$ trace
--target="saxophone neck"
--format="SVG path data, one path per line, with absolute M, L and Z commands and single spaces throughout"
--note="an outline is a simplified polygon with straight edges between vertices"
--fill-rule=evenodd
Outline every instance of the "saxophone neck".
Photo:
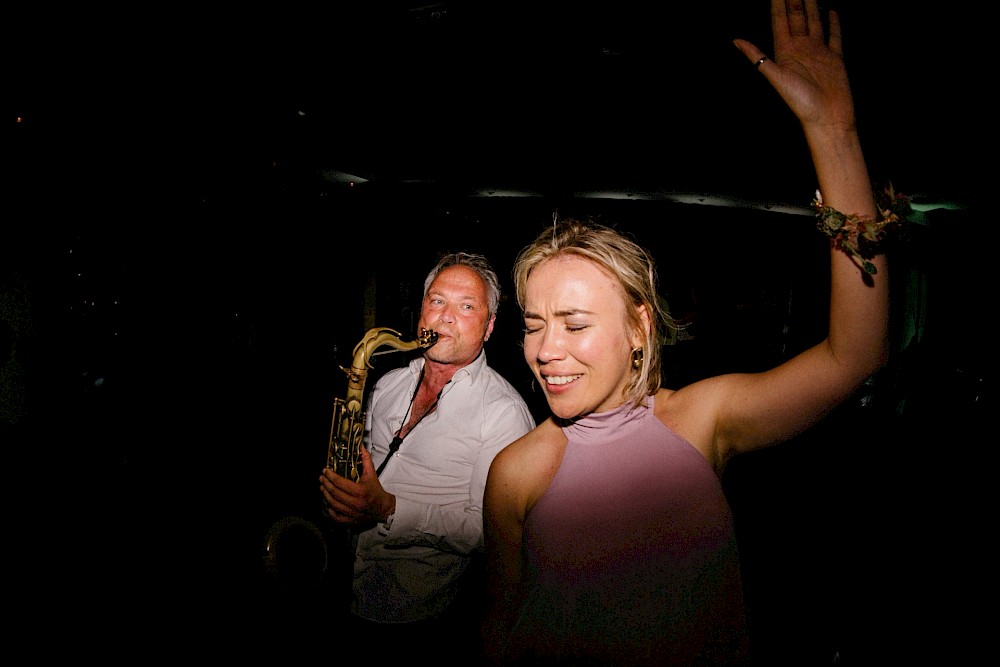
M 404 341 L 401 334 L 397 331 L 386 327 L 377 327 L 369 330 L 355 348 L 352 368 L 356 370 L 361 369 L 366 370 L 373 367 L 370 360 L 378 349 L 384 346 L 390 346 L 395 351 L 408 351 L 420 348 L 428 348 L 437 341 L 438 334 L 432 330 L 422 329 L 418 337 L 410 341 Z
M 368 370 L 373 368 L 371 359 L 379 348 L 387 346 L 394 349 L 390 351 L 408 351 L 428 348 L 437 342 L 438 334 L 432 330 L 422 329 L 415 339 L 408 341 L 403 341 L 401 333 L 393 329 L 385 327 L 376 327 L 368 330 L 364 336 L 354 349 L 352 367 L 344 370 L 348 377 L 348 395 L 360 400 Z

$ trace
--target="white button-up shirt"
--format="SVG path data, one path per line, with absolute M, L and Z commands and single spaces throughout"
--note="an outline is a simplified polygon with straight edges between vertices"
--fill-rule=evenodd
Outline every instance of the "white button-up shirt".
M 518 391 L 496 371 L 487 365 L 485 350 L 472 363 L 456 372 L 441 392 L 435 411 L 425 416 L 405 437 L 379 477 L 384 488 L 397 497 L 391 527 L 382 524 L 359 534 L 355 562 L 353 612 L 372 621 L 405 622 L 440 615 L 455 596 L 459 577 L 468 565 L 473 552 L 483 546 L 482 504 L 489 467 L 497 452 L 536 426 L 530 410 Z M 364 441 L 377 469 L 388 454 L 388 446 L 406 418 L 425 360 L 421 356 L 402 368 L 389 371 L 375 384 L 367 400 Z

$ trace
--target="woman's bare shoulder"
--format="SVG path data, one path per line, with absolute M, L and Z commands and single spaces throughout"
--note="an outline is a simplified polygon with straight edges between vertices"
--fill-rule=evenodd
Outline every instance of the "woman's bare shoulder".
M 519 488 L 529 506 L 542 494 L 557 471 L 561 462 L 567 441 L 561 429 L 550 417 L 499 452 L 491 465 L 490 476 L 492 482 Z
M 504 462 L 519 465 L 528 464 L 535 465 L 553 456 L 557 456 L 561 459 L 563 449 L 566 443 L 566 439 L 560 427 L 549 417 L 523 436 L 513 442 L 501 451 L 496 458 Z

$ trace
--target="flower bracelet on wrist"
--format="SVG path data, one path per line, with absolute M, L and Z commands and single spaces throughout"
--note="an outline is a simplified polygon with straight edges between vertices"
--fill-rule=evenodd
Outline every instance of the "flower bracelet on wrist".
M 890 233 L 897 230 L 901 226 L 910 210 L 910 199 L 904 195 L 896 193 L 890 184 L 884 190 L 884 194 L 876 197 L 877 213 L 875 219 L 854 214 L 847 215 L 823 204 L 821 193 L 817 189 L 815 198 L 812 203 L 817 220 L 817 228 L 832 239 L 834 247 L 843 250 L 866 274 L 873 275 L 877 273 L 876 267 L 870 260 L 879 252 Z

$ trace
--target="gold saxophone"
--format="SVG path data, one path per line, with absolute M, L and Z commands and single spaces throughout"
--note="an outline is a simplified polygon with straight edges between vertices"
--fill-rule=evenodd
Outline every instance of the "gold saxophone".
M 351 531 L 335 532 L 324 521 L 316 522 L 297 516 L 287 516 L 272 524 L 265 537 L 263 555 L 264 566 L 282 591 L 303 592 L 318 586 L 344 586 L 349 594 L 353 569 L 353 548 L 350 544 Z M 402 341 L 400 333 L 392 329 L 376 327 L 369 330 L 355 348 L 352 367 L 341 367 L 348 379 L 346 398 L 334 398 L 334 412 L 327 455 L 327 466 L 339 474 L 355 481 L 360 477 L 365 415 L 362 407 L 365 382 L 377 349 L 387 344 L 399 352 L 429 347 L 438 341 L 438 333 L 423 329 L 414 341 Z M 332 568 L 338 577 L 328 574 L 331 559 L 338 561 L 340 566 Z M 342 570 L 345 575 L 343 583 L 339 576 Z
M 387 345 L 395 349 L 389 351 L 406 351 L 428 348 L 436 343 L 439 335 L 432 330 L 422 329 L 418 337 L 411 341 L 402 341 L 400 333 L 390 328 L 376 327 L 368 330 L 353 350 L 353 361 L 350 368 L 341 367 L 348 379 L 346 398 L 334 398 L 333 418 L 327 455 L 327 466 L 341 476 L 357 481 L 361 474 L 361 462 L 360 455 L 363 440 L 365 416 L 363 405 L 364 389 L 368 371 L 372 368 L 371 359 L 379 348 Z

